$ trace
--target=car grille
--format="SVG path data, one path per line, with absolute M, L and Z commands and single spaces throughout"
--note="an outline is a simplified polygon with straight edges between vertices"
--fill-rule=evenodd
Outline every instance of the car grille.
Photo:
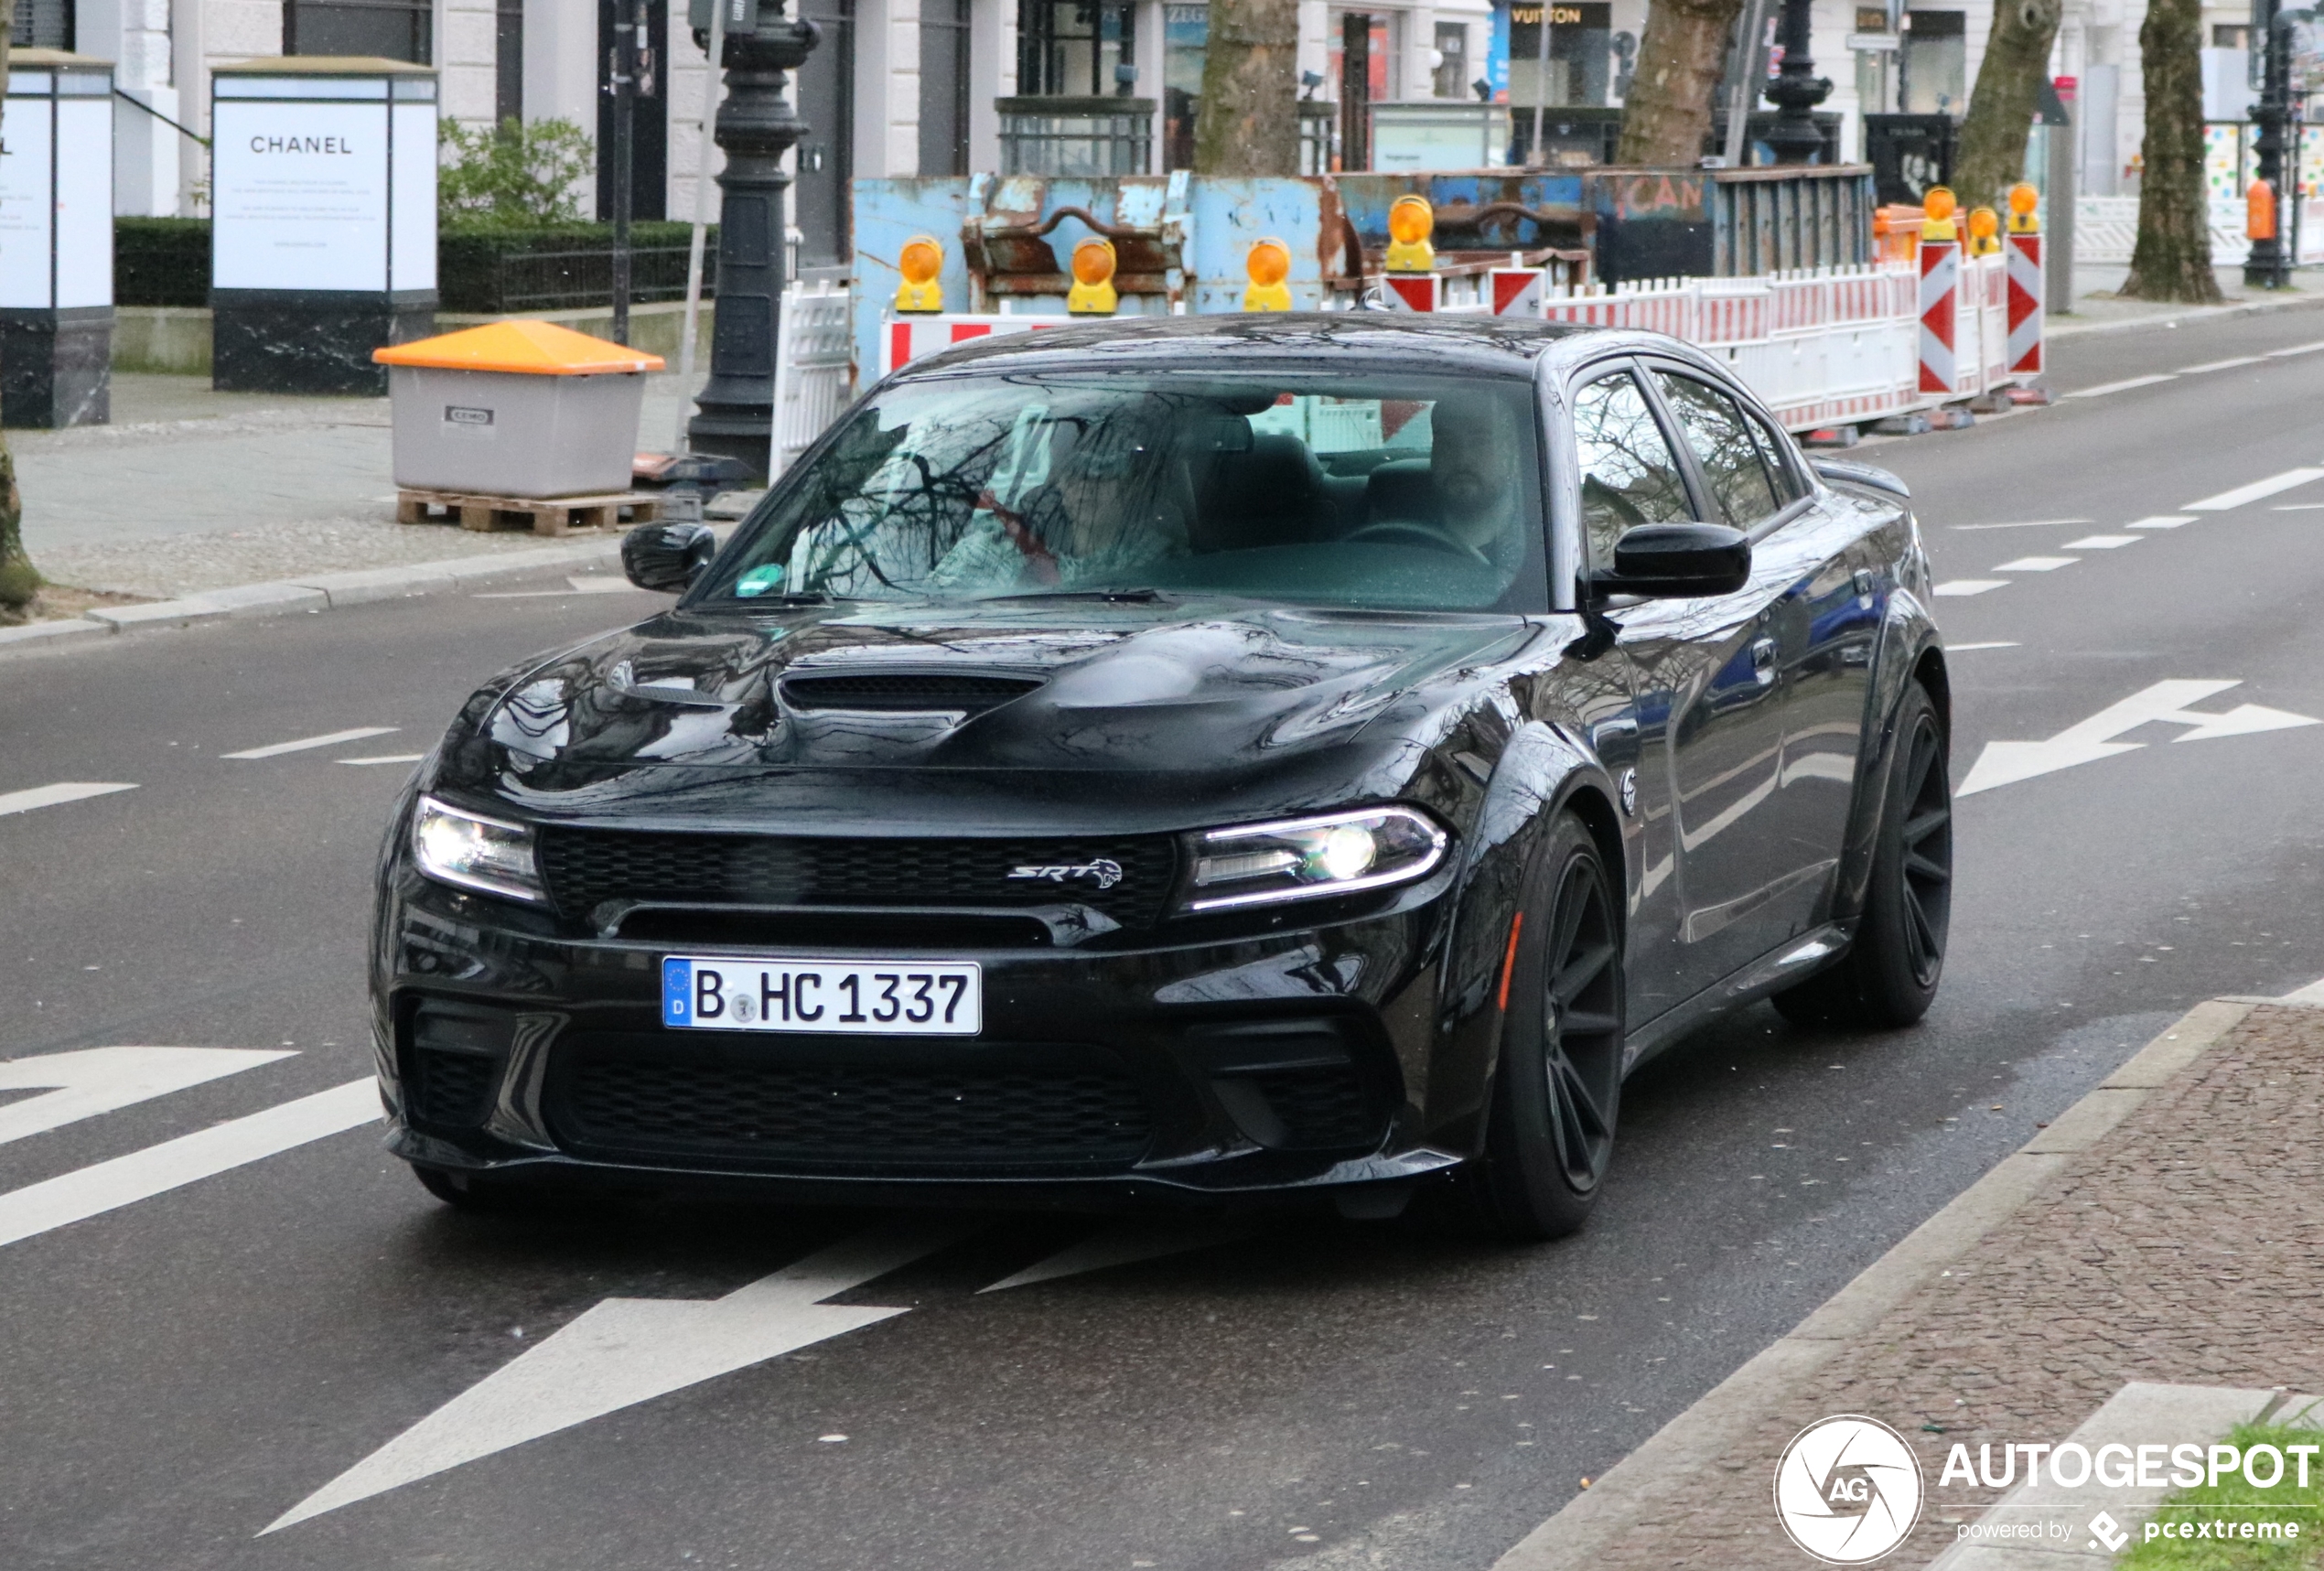
M 1353 1068 L 1277 1070 L 1248 1076 L 1286 1130 L 1286 1147 L 1308 1149 L 1370 1146 L 1382 1136 L 1384 1119 L 1375 1099 L 1368 1097 Z
M 780 689 L 786 706 L 800 711 L 831 710 L 900 713 L 965 712 L 981 713 L 1043 686 L 1041 679 L 939 673 L 852 673 L 827 675 L 794 675 L 783 681 Z
M 438 1126 L 474 1127 L 482 1124 L 489 1110 L 489 1099 L 499 1060 L 475 1053 L 422 1049 L 413 1053 L 414 1083 L 410 1091 L 409 1114 L 414 1122 Z
M 1147 928 L 1158 920 L 1176 878 L 1176 844 L 1167 835 L 1128 839 L 926 839 L 827 838 L 586 830 L 551 826 L 539 834 L 539 865 L 559 910 L 583 920 L 603 901 L 617 899 L 703 905 L 837 906 L 862 908 L 996 907 L 1078 903 L 1095 908 L 1125 927 Z M 1010 878 L 1019 866 L 1075 867 L 1103 860 L 1121 867 L 1119 882 L 1103 889 L 1091 876 L 1051 880 Z
M 855 1041 L 843 1054 L 760 1059 L 735 1053 L 626 1049 L 608 1034 L 562 1047 L 550 1078 L 548 1112 L 558 1143 L 576 1156 L 801 1170 L 1085 1169 L 1124 1167 L 1142 1157 L 1153 1135 L 1153 1114 L 1140 1088 L 1100 1049 L 1021 1049 L 986 1044 L 966 1063 L 953 1043 L 941 1059 L 888 1055 L 881 1061 L 860 1061 L 868 1045 Z

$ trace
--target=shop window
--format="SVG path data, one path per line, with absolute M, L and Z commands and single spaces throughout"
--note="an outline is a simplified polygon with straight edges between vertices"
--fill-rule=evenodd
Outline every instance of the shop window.
M 1208 4 L 1167 3 L 1164 7 L 1164 47 L 1162 109 L 1164 123 L 1164 170 L 1189 168 L 1193 163 L 1194 135 L 1207 49 Z
M 1962 115 L 1967 108 L 1965 13 L 1954 11 L 1915 10 L 1905 13 L 1900 48 L 1903 104 L 1905 113 Z
M 963 176 L 969 173 L 971 0 L 923 0 L 920 16 L 919 172 L 923 176 Z
M 1610 4 L 1554 0 L 1549 5 L 1516 4 L 1510 8 L 1508 102 L 1514 107 L 1541 106 L 1553 107 L 1603 106 L 1608 102 L 1611 56 Z M 1544 9 L 1547 9 L 1549 28 L 1546 72 L 1542 59 Z
M 285 0 L 283 16 L 284 52 L 288 55 L 353 55 L 380 57 L 424 65 L 432 64 L 432 0 Z
M 1468 49 L 1469 27 L 1464 24 L 1440 23 L 1435 26 L 1435 48 L 1439 60 L 1434 69 L 1432 86 L 1435 97 L 1464 100 L 1470 95 L 1469 83 L 1471 80 Z
M 1019 11 L 1018 94 L 1028 96 L 1129 96 L 1137 80 L 1135 47 L 1135 5 L 1108 0 L 1023 0 Z

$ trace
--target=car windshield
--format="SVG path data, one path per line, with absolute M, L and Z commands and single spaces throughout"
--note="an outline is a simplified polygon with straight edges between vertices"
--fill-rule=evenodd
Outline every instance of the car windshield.
M 899 384 L 855 412 L 810 466 L 774 491 L 694 603 L 771 603 L 794 598 L 983 601 L 1011 597 L 1217 594 L 1353 608 L 1533 611 L 1546 608 L 1546 576 L 1530 384 L 1512 379 L 1235 371 L 947 375 Z

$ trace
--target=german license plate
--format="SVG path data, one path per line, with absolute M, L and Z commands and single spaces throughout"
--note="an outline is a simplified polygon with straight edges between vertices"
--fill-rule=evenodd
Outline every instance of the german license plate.
M 669 956 L 662 963 L 662 1022 L 669 1028 L 826 1034 L 974 1036 L 981 1030 L 981 967 L 975 963 L 916 961 L 843 962 L 781 958 L 747 959 Z

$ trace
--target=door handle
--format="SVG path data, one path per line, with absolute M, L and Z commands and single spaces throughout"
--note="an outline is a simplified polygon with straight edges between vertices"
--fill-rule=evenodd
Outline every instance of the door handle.
M 1761 638 L 1750 645 L 1750 655 L 1756 679 L 1763 686 L 1770 685 L 1775 681 L 1777 671 L 1777 641 L 1771 638 Z

